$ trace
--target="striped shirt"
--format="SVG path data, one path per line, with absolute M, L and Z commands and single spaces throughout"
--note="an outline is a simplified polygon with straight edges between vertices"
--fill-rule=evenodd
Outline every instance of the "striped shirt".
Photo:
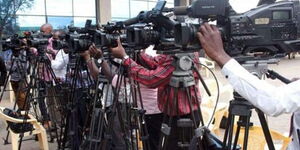
M 180 87 L 176 96 L 174 95 L 175 89 L 170 86 L 169 83 L 175 68 L 173 65 L 173 57 L 169 55 L 161 55 L 154 57 L 149 56 L 145 54 L 140 54 L 145 63 L 152 68 L 156 68 L 153 70 L 149 70 L 138 64 L 133 60 L 129 58 L 124 61 L 123 65 L 128 68 L 129 75 L 135 80 L 144 85 L 151 88 L 158 88 L 158 108 L 163 112 L 171 116 L 179 115 L 179 116 L 188 114 L 197 109 L 200 102 L 200 92 L 198 88 L 198 81 L 196 80 L 196 84 L 195 88 L 191 87 L 188 87 L 191 98 L 192 106 L 192 111 L 189 106 L 188 97 L 185 90 Z M 177 109 L 174 109 L 174 98 L 178 98 L 178 104 L 176 105 Z M 197 55 L 193 61 L 198 64 Z M 194 77 L 197 79 L 198 78 L 196 72 L 193 72 Z

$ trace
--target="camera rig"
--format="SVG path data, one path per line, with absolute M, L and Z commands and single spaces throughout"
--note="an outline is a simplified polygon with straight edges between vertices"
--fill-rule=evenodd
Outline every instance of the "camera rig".
M 194 1 L 191 6 L 174 8 L 174 15 L 187 15 L 190 17 L 199 19 L 199 24 L 194 25 L 186 23 L 180 23 L 175 26 L 175 41 L 181 45 L 186 46 L 197 44 L 199 44 L 194 42 L 196 38 L 195 36 L 201 23 L 208 21 L 217 21 L 217 25 L 221 31 L 226 51 L 230 56 L 243 56 L 248 55 L 270 57 L 281 57 L 288 53 L 299 50 L 299 20 L 300 6 L 298 0 L 288 1 L 281 1 L 277 2 L 271 1 L 260 1 L 259 6 L 244 13 L 240 14 L 235 13 L 235 12 L 230 5 L 227 0 L 200 0 L 198 1 Z

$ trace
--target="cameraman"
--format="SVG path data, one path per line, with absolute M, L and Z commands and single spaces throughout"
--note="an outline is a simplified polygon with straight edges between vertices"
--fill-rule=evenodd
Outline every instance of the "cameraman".
M 184 88 L 178 88 L 176 97 L 174 97 L 175 90 L 169 86 L 170 79 L 176 67 L 173 65 L 174 59 L 171 55 L 160 55 L 156 57 L 148 57 L 147 59 L 143 59 L 147 62 L 147 64 L 154 67 L 154 70 L 150 70 L 138 64 L 127 55 L 119 39 L 118 46 L 114 48 L 111 48 L 112 55 L 116 58 L 122 59 L 122 65 L 127 68 L 130 76 L 131 77 L 138 82 L 148 87 L 153 88 L 158 88 L 158 107 L 160 111 L 167 115 L 173 117 L 171 128 L 171 132 L 168 138 L 166 149 L 178 149 L 178 142 L 181 138 L 185 138 L 188 142 L 191 137 L 181 137 L 181 128 L 177 127 L 177 120 L 183 118 L 191 118 L 192 113 L 194 113 L 197 124 L 200 122 L 200 117 L 197 109 L 200 103 L 200 92 L 198 88 L 198 76 L 196 72 L 193 72 L 193 74 L 196 79 L 196 83 L 195 88 L 189 87 L 192 109 L 190 109 L 189 98 Z M 199 58 L 197 53 L 195 53 L 194 62 L 195 64 L 199 64 L 198 59 Z M 174 98 L 177 98 L 177 108 L 173 108 L 173 102 Z
M 40 111 L 43 118 L 43 126 L 48 130 L 50 126 L 50 116 L 49 116 L 45 102 L 45 97 L 47 97 L 50 101 L 53 100 L 53 96 L 52 92 L 48 92 L 52 89 L 49 88 L 52 86 L 53 78 L 49 70 L 46 65 L 50 65 L 52 64 L 47 64 L 48 60 L 46 63 L 40 63 L 43 64 L 38 66 L 39 73 L 38 71 L 39 80 L 38 85 L 39 83 L 38 96 L 38 102 Z M 53 49 L 52 44 L 53 38 L 58 38 L 58 35 L 54 34 L 48 41 L 49 42 L 46 49 L 45 48 L 46 53 L 47 54 L 45 54 L 50 61 L 54 59 L 55 55 L 56 55 L 57 51 Z M 44 35 L 51 35 L 53 31 L 53 28 L 51 24 L 43 24 L 40 28 L 40 32 Z M 38 51 L 34 48 L 33 50 L 35 55 L 38 55 Z
M 157 88 L 149 88 L 143 85 L 140 85 L 140 90 L 142 98 L 143 104 L 144 109 L 146 110 L 145 119 L 146 122 L 149 135 L 149 140 L 151 150 L 152 149 L 158 149 L 160 133 L 160 129 L 163 118 L 163 115 L 157 106 Z M 102 69 L 101 70 L 108 78 L 112 84 L 112 86 L 116 86 L 117 82 L 118 75 L 114 75 L 110 73 L 110 69 L 108 65 L 104 60 L 101 65 Z M 91 46 L 89 50 L 89 54 L 85 56 L 85 60 L 90 60 L 90 55 L 96 58 L 102 57 L 102 51 L 94 46 Z M 99 73 L 99 69 L 98 69 L 93 61 L 88 61 L 88 66 L 92 75 L 94 79 L 97 79 L 97 77 Z M 149 57 L 145 52 L 141 52 L 139 56 L 139 62 L 143 64 L 143 66 L 144 66 L 150 69 L 156 69 L 151 66 L 147 65 L 144 61 L 145 59 L 149 59 Z M 121 98 L 125 96 L 119 96 L 120 99 L 118 100 L 122 102 Z M 115 124 L 119 124 L 118 119 Z M 121 130 L 116 128 L 115 128 L 114 130 Z M 138 104 L 140 105 L 139 101 Z M 119 133 L 114 133 L 117 134 Z
M 300 144 L 299 146 L 300 137 L 299 139 L 300 129 L 300 80 L 291 83 L 280 87 L 276 87 L 269 84 L 266 81 L 260 80 L 255 76 L 251 74 L 240 65 L 237 61 L 232 58 L 225 52 L 219 30 L 216 26 L 210 25 L 206 23 L 200 27 L 200 32 L 198 32 L 198 37 L 204 50 L 209 57 L 214 60 L 222 67 L 222 71 L 225 76 L 229 81 L 235 90 L 242 96 L 253 104 L 253 105 L 261 110 L 268 115 L 273 116 L 277 116 L 284 113 L 294 113 L 292 120 L 291 128 L 292 134 L 292 141 L 287 149 L 292 150 L 299 150 Z
M 26 94 L 26 86 L 27 70 L 29 66 L 28 61 L 28 57 L 29 53 L 26 49 L 26 48 L 22 46 L 22 47 L 11 48 L 12 53 L 11 54 L 10 59 L 7 64 L 8 69 L 9 67 L 10 73 L 10 82 L 16 99 L 16 103 L 18 107 L 19 110 L 25 110 L 27 106 L 29 105 L 25 104 Z M 22 41 L 22 45 L 26 45 L 27 43 L 26 38 L 19 39 L 21 43 Z

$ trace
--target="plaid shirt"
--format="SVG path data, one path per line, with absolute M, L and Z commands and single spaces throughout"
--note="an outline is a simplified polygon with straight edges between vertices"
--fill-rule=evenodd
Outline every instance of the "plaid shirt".
M 143 67 L 130 58 L 125 60 L 123 64 L 124 66 L 128 67 L 129 73 L 132 78 L 137 81 L 149 87 L 154 88 L 158 88 L 158 106 L 161 111 L 171 116 L 179 115 L 179 116 L 192 113 L 189 106 L 188 97 L 184 89 L 178 89 L 177 99 L 178 101 L 177 108 L 177 112 L 173 107 L 173 101 L 175 97 L 174 92 L 174 88 L 170 88 L 169 83 L 173 72 L 176 68 L 172 65 L 173 61 L 173 57 L 169 55 L 160 55 L 155 57 L 151 57 L 145 54 L 141 54 L 141 56 L 145 62 L 150 67 L 155 69 L 149 70 Z M 198 85 L 198 77 L 195 71 L 194 76 L 196 79 L 196 88 L 188 87 L 191 92 L 192 104 L 192 109 L 197 111 L 197 107 L 200 102 L 200 93 Z M 198 55 L 194 60 L 198 65 L 198 59 L 197 61 Z M 167 93 L 168 89 L 170 89 L 169 95 Z M 196 94 L 197 96 L 198 99 L 196 99 Z M 168 100 L 168 105 L 167 103 Z

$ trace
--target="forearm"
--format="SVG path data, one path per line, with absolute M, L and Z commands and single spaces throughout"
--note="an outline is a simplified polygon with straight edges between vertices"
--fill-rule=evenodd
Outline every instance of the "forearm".
M 158 67 L 154 70 L 151 70 L 147 69 L 142 66 L 138 64 L 133 60 L 131 59 L 127 59 L 124 63 L 125 66 L 128 70 L 130 77 L 144 85 L 148 87 L 155 88 L 168 83 L 170 77 L 175 68 L 174 68 L 169 61 L 173 61 L 171 60 L 166 60 L 165 64 L 164 65 L 156 66 Z
M 88 70 L 89 68 L 90 73 L 94 80 L 97 80 L 100 72 L 98 67 L 97 66 L 94 61 L 91 60 L 87 62 Z M 104 60 L 101 64 L 101 70 L 102 72 L 109 81 L 111 81 L 113 77 L 113 75 L 107 62 L 105 61 Z
M 228 54 L 224 53 L 222 54 L 220 54 L 214 58 L 213 58 L 216 62 L 221 68 L 229 61 L 232 59 Z
M 94 61 L 92 60 L 88 60 L 87 62 L 87 66 L 89 70 L 89 72 L 93 79 L 96 80 L 98 79 L 99 71 L 99 70 Z
M 111 70 L 111 69 L 106 61 L 102 61 L 104 62 L 101 64 L 102 69 L 101 70 L 102 72 L 111 83 L 112 80 L 114 75 L 113 74 Z
M 267 81 L 260 80 L 255 76 L 251 74 L 236 62 L 232 60 L 225 64 L 222 70 L 223 74 L 227 77 L 230 83 L 237 92 L 242 96 L 249 101 L 255 106 L 260 109 L 265 113 L 272 116 L 276 116 L 285 113 L 291 113 L 296 111 L 300 109 L 300 100 L 299 102 L 300 94 L 300 81 L 287 85 L 280 87 L 276 87 L 266 82 Z

